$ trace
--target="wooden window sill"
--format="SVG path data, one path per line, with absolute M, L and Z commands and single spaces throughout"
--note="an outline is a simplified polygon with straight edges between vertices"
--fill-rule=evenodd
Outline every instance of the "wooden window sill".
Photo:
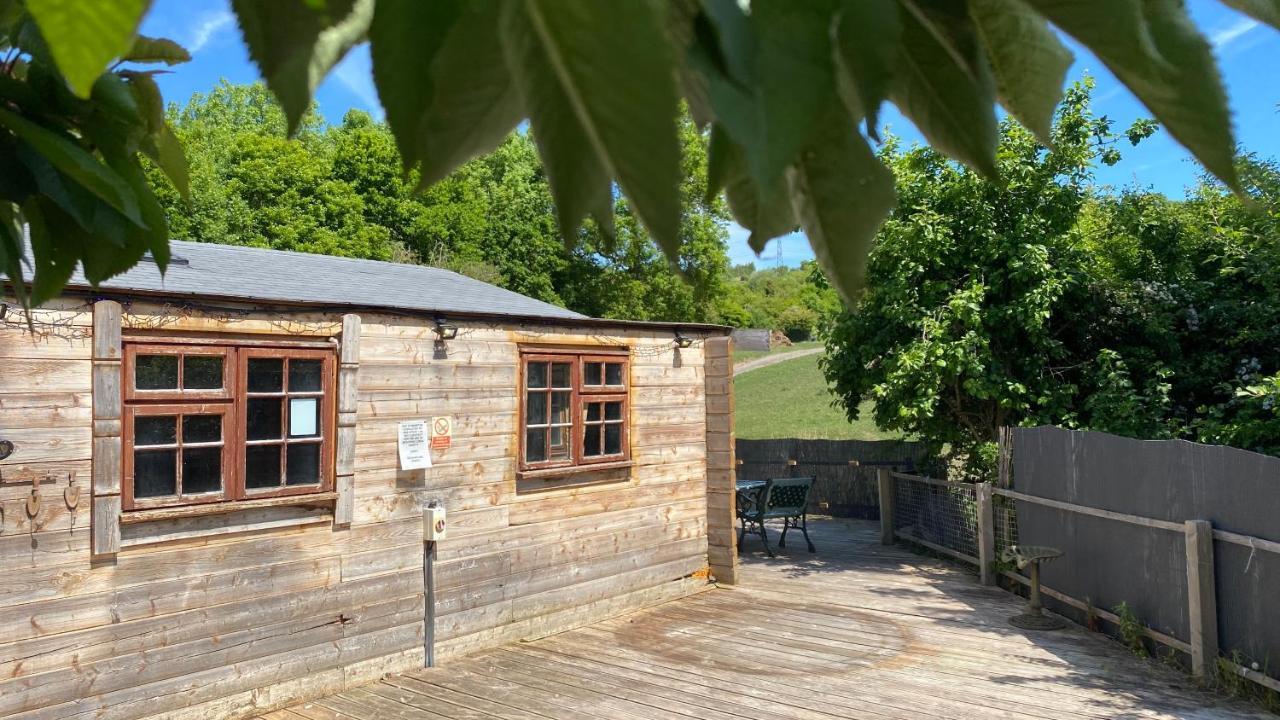
M 337 498 L 337 492 L 316 493 L 207 504 L 147 509 L 122 512 L 120 522 L 126 524 L 163 520 L 225 514 L 255 509 L 295 505 L 316 505 L 333 504 Z
M 516 475 L 518 480 L 553 479 L 590 473 L 629 468 L 634 464 L 629 460 L 606 462 L 574 466 L 519 471 Z

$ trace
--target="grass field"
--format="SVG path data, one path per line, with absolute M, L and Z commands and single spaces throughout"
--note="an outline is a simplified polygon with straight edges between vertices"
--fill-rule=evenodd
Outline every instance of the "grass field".
M 820 341 L 806 341 L 795 343 L 791 346 L 782 346 L 769 351 L 735 350 L 733 354 L 733 360 L 735 364 L 740 364 L 746 361 L 755 359 L 769 355 L 774 355 L 812 348 L 821 347 Z
M 871 419 L 871 408 L 869 403 L 862 407 L 859 421 L 849 423 L 842 410 L 831 406 L 832 398 L 818 364 L 819 354 L 782 362 L 745 373 L 735 378 L 735 399 L 736 405 L 735 428 L 737 437 L 747 439 L 794 438 L 880 440 L 897 438 L 897 434 L 887 434 L 877 429 Z

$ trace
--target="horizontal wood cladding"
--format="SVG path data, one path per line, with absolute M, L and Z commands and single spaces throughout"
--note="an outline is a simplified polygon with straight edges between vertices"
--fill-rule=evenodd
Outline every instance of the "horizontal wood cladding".
M 694 576 L 707 567 L 706 387 L 701 346 L 675 352 L 670 332 L 459 322 L 459 338 L 439 344 L 431 321 L 363 314 L 359 333 L 351 525 L 333 527 L 330 508 L 261 508 L 208 517 L 123 524 L 120 552 L 105 560 L 90 561 L 94 421 L 91 310 L 86 303 L 68 300 L 36 312 L 49 332 L 33 340 L 11 315 L 0 327 L 0 436 L 14 441 L 18 450 L 0 466 L 0 716 L 22 718 L 246 717 L 422 664 L 424 639 L 421 508 L 435 500 L 449 510 L 449 537 L 436 548 L 437 657 L 446 660 L 486 647 L 547 634 L 695 592 L 706 585 Z M 563 481 L 516 480 L 518 417 L 517 363 L 522 343 L 629 350 L 631 361 L 631 467 Z M 193 312 L 174 317 L 160 305 L 124 304 L 124 337 L 216 332 L 245 337 L 337 337 L 342 315 L 322 313 L 266 314 L 249 309 L 216 317 Z M 398 469 L 397 424 L 439 415 L 453 417 L 452 447 L 433 453 L 433 468 L 417 472 Z M 54 478 L 36 486 L 41 509 L 33 519 L 25 510 L 34 478 Z M 79 490 L 79 506 L 70 508 L 65 497 Z

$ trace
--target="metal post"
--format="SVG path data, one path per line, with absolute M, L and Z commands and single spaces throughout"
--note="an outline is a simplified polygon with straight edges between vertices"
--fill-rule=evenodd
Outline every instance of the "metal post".
M 1206 680 L 1212 677 L 1219 652 L 1219 644 L 1215 587 L 1215 567 L 1211 521 L 1206 520 L 1188 520 L 1185 524 L 1190 640 L 1193 676 Z
M 984 482 L 976 484 L 976 511 L 979 567 L 981 585 L 996 585 L 997 574 L 995 570 L 995 546 L 993 488 L 989 482 Z
M 892 469 L 882 467 L 877 469 L 877 476 L 880 510 L 880 517 L 882 536 L 882 544 L 891 545 L 895 543 L 894 524 L 893 520 L 894 514 L 894 501 Z
M 436 542 L 427 540 L 424 544 L 423 562 L 424 582 L 424 665 L 429 668 L 435 666 L 435 608 L 433 568 L 436 554 Z

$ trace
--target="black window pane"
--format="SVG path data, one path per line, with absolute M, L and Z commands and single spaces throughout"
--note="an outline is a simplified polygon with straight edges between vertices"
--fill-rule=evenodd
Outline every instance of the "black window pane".
M 176 467 L 177 450 L 162 450 L 158 451 L 134 451 L 134 498 L 145 498 L 175 495 L 177 482 Z
M 586 420 L 589 422 L 597 422 L 601 420 L 601 403 L 587 403 L 587 415 Z
M 222 442 L 222 417 L 218 415 L 184 415 L 182 421 L 182 436 L 184 444 Z
M 279 487 L 281 483 L 281 445 L 267 445 L 265 446 L 250 446 L 246 448 L 246 463 L 245 486 L 251 489 L 272 488 Z
M 223 360 L 222 356 L 197 355 L 188 355 L 183 357 L 183 389 L 221 389 L 223 385 Z
M 322 360 L 303 360 L 291 359 L 289 363 L 288 382 L 288 391 L 292 393 L 303 392 L 317 392 L 322 390 Z
M 174 390 L 178 389 L 178 355 L 137 355 L 135 359 L 135 388 L 139 390 L 162 390 L 167 389 Z
M 320 482 L 320 443 L 298 444 L 294 443 L 288 446 L 286 462 L 286 485 L 315 484 Z
M 622 402 L 609 402 L 605 404 L 605 416 L 607 420 L 620 420 L 622 417 Z
M 278 398 L 249 398 L 247 409 L 247 439 L 254 440 L 277 439 L 282 437 L 282 400 Z
M 585 427 L 583 454 L 588 457 L 601 455 L 601 448 L 600 425 L 589 426 Z
M 602 385 L 602 372 L 600 363 L 591 362 L 584 365 L 584 373 L 583 384 L 594 386 Z
M 567 363 L 554 363 L 552 367 L 552 387 L 557 388 L 572 388 L 571 381 L 571 365 Z
M 549 458 L 553 460 L 564 460 L 570 458 L 570 448 L 569 444 L 570 434 L 570 428 L 566 427 L 555 427 L 550 429 L 550 444 L 551 448 Z
M 552 424 L 568 424 L 572 422 L 570 412 L 572 395 L 572 391 L 558 391 L 552 393 L 551 420 Z
M 623 384 L 622 373 L 623 364 L 619 363 L 606 363 L 606 384 L 609 385 L 619 386 Z
M 620 424 L 609 424 L 604 426 L 605 430 L 604 454 L 608 455 L 619 454 L 622 452 L 621 443 L 621 432 L 622 428 Z
M 134 446 L 175 444 L 177 440 L 176 430 L 177 424 L 177 416 L 168 415 L 164 416 L 135 416 L 134 423 Z
M 535 425 L 542 425 L 547 423 L 547 393 L 543 392 L 527 392 L 526 413 L 526 424 Z
M 217 492 L 222 489 L 221 447 L 206 447 L 202 448 L 183 448 L 182 478 L 183 494 L 191 494 Z
M 530 429 L 526 431 L 526 462 L 538 462 L 547 460 L 546 449 L 547 429 L 541 428 L 539 429 Z
M 283 388 L 283 360 L 274 358 L 250 358 L 247 363 L 248 379 L 248 392 L 281 392 Z
M 526 388 L 547 388 L 547 363 L 544 362 L 528 363 L 526 377 Z

